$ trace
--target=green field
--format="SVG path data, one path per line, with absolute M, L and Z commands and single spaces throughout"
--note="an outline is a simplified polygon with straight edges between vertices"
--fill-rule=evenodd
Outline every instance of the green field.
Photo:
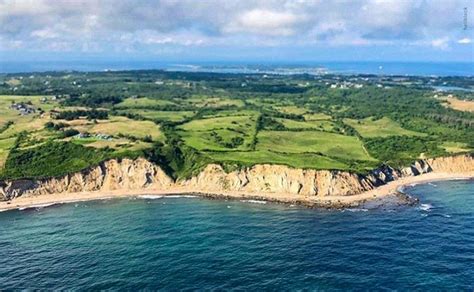
M 151 136 L 154 141 L 159 141 L 164 138 L 160 130 L 159 125 L 149 121 L 141 121 L 133 120 L 123 117 L 113 117 L 109 120 L 103 120 L 97 121 L 97 123 L 86 120 L 76 120 L 76 123 L 70 123 L 71 127 L 82 133 L 87 132 L 93 134 L 104 134 L 118 137 L 122 135 L 143 138 L 148 135 Z
M 469 152 L 469 148 L 467 144 L 466 143 L 456 142 L 445 142 L 440 146 L 443 148 L 448 152 L 451 153 Z
M 237 151 L 233 152 L 206 152 L 212 159 L 221 162 L 234 163 L 239 164 L 250 165 L 267 163 L 270 164 L 279 164 L 286 165 L 291 167 L 300 168 L 327 169 L 347 169 L 350 167 L 345 163 L 325 156 L 309 153 L 293 153 L 292 155 L 262 150 L 261 151 L 241 152 Z
M 291 130 L 300 129 L 308 129 L 326 131 L 331 132 L 335 130 L 335 125 L 333 122 L 325 120 L 317 120 L 303 121 L 299 121 L 287 119 L 277 118 L 276 120 L 281 123 L 287 128 Z
M 123 101 L 115 106 L 115 108 L 121 109 L 126 108 L 145 108 L 149 107 L 158 106 L 173 105 L 174 103 L 170 101 L 166 100 L 152 99 L 144 97 L 142 98 L 128 98 Z
M 129 109 L 125 111 L 118 111 L 123 114 L 128 113 L 137 114 L 147 119 L 154 120 L 170 121 L 175 122 L 181 121 L 194 115 L 194 112 L 188 111 L 161 111 L 141 109 Z
M 299 132 L 279 131 L 263 131 L 258 133 L 257 138 L 258 139 L 257 150 L 268 150 L 291 154 L 294 153 L 320 153 L 326 156 L 352 160 L 365 160 L 370 161 L 374 159 L 368 155 L 363 146 L 362 142 L 356 137 L 318 131 L 303 131 Z
M 231 110 L 221 110 L 217 112 L 209 112 L 211 113 L 204 112 L 202 116 L 202 118 L 213 118 L 218 117 L 239 116 L 257 116 L 261 113 L 259 112 L 254 110 L 238 109 L 235 109 Z
M 9 153 L 9 151 L 13 146 L 15 142 L 16 138 L 7 138 L 5 139 L 0 139 L 0 168 L 3 167 Z
M 369 118 L 361 120 L 345 119 L 344 122 L 349 125 L 355 128 L 360 135 L 365 138 L 381 137 L 394 136 L 400 136 L 404 135 L 409 136 L 424 136 L 425 134 L 417 132 L 404 129 L 398 124 L 392 120 L 386 117 L 376 120 Z
M 186 104 L 201 108 L 203 107 L 212 108 L 220 107 L 229 106 L 241 107 L 244 106 L 244 102 L 240 100 L 225 98 L 210 96 L 192 96 L 194 97 L 190 98 L 181 101 L 182 105 L 186 105 Z
M 256 117 L 254 116 L 224 116 L 226 117 L 207 118 L 192 121 L 178 127 L 181 131 L 179 132 L 186 144 L 198 150 L 213 150 L 217 151 L 234 150 L 248 150 L 254 138 Z M 239 143 L 233 147 L 231 147 L 227 144 L 232 144 L 232 139 L 241 139 L 241 143 Z
M 191 121 L 177 128 L 188 131 L 205 131 L 219 129 L 224 129 L 231 128 L 236 130 L 245 131 L 251 130 L 254 126 L 256 121 L 256 116 L 227 116 L 223 117 L 219 117 L 200 119 Z
M 331 120 L 332 118 L 331 116 L 323 113 L 308 113 L 303 115 L 306 121 L 324 120 Z
M 309 111 L 307 109 L 295 106 L 284 106 L 282 107 L 274 107 L 278 110 L 284 113 L 295 114 L 299 115 L 303 115 Z

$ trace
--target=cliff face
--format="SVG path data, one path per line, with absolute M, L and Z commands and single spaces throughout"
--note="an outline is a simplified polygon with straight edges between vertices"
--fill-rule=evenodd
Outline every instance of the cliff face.
M 209 192 L 218 191 L 240 191 L 260 193 L 264 192 L 277 193 L 286 193 L 307 195 L 312 196 L 316 195 L 321 196 L 325 196 L 335 194 L 346 195 L 363 191 L 374 187 L 375 180 L 373 181 L 367 177 L 362 176 L 346 172 L 332 171 L 324 171 L 295 169 L 285 166 L 263 164 L 237 171 L 226 173 L 220 165 L 211 164 L 207 166 L 199 175 L 189 180 L 179 183 L 191 189 L 197 189 Z
M 136 190 L 146 189 L 165 190 L 179 187 L 197 192 L 218 193 L 229 191 L 239 191 L 259 195 L 263 193 L 286 193 L 304 196 L 319 196 L 354 195 L 374 188 L 401 177 L 417 175 L 430 172 L 474 172 L 474 158 L 471 154 L 458 156 L 421 160 L 408 167 L 401 169 L 394 169 L 390 167 L 382 167 L 364 175 L 341 171 L 295 169 L 286 166 L 263 164 L 228 173 L 219 165 L 213 164 L 209 165 L 198 175 L 188 180 L 175 182 L 157 166 L 144 159 L 131 160 L 125 159 L 121 161 L 111 160 L 81 172 L 60 177 L 40 180 L 21 180 L 0 182 L 0 198 L 8 200 L 20 196 L 33 196 L 45 194 L 67 193 L 87 191 Z
M 234 172 L 226 173 L 220 165 L 209 165 L 197 176 L 189 180 L 179 183 L 189 188 L 208 192 L 231 191 L 242 191 L 254 193 L 287 193 L 307 196 L 354 195 L 371 189 L 402 177 L 413 176 L 430 172 L 469 172 L 474 171 L 474 158 L 470 154 L 461 156 L 445 157 L 418 161 L 408 167 L 401 169 L 396 169 L 389 167 L 383 167 L 372 171 L 366 175 L 361 175 L 343 171 L 313 170 L 294 169 L 286 166 L 276 165 L 260 165 Z
M 173 180 L 170 178 L 158 167 L 144 159 L 131 160 L 125 159 L 119 162 L 116 160 L 110 160 L 102 163 L 98 166 L 76 173 L 54 178 L 38 180 L 21 180 L 0 182 L 0 197 L 2 196 L 6 199 L 11 199 L 20 196 L 33 196 L 45 194 L 68 193 L 87 191 L 135 190 L 153 187 L 158 188 L 167 188 L 173 184 Z

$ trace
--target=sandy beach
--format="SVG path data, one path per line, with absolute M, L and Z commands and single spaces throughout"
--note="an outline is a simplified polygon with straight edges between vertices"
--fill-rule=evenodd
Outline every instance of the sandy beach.
M 445 180 L 470 179 L 474 179 L 474 172 L 460 173 L 435 173 L 434 172 L 416 176 L 412 176 L 399 179 L 378 187 L 372 190 L 355 195 L 345 196 L 327 196 L 323 197 L 313 196 L 306 196 L 283 193 L 264 193 L 234 192 L 211 193 L 202 191 L 184 188 L 177 188 L 161 190 L 149 188 L 150 189 L 130 190 L 117 190 L 105 192 L 101 191 L 93 192 L 64 193 L 35 196 L 21 197 L 8 201 L 0 202 L 0 211 L 43 207 L 51 205 L 84 201 L 106 199 L 142 196 L 162 196 L 191 195 L 217 199 L 230 199 L 253 200 L 305 205 L 307 206 L 333 208 L 353 207 L 365 202 L 376 199 L 380 199 L 387 196 L 402 192 L 404 187 L 412 185 Z

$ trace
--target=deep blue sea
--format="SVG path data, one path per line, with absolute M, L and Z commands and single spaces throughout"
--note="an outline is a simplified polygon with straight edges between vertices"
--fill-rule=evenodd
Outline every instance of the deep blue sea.
M 230 289 L 241 290 L 435 290 L 470 291 L 474 290 L 474 181 L 444 181 L 412 187 L 406 190 L 421 200 L 420 205 L 369 209 L 325 210 L 311 209 L 295 206 L 191 198 L 119 199 L 65 204 L 43 208 L 0 212 L 0 289 L 76 289 L 96 290 L 101 289 L 226 290 Z
M 67 71 L 71 70 L 82 71 L 127 70 L 160 69 L 176 71 L 231 73 L 258 73 L 299 74 L 303 73 L 316 74 L 322 72 L 340 74 L 373 74 L 384 75 L 453 76 L 474 76 L 474 62 L 393 62 L 379 61 L 325 62 L 317 62 L 313 61 L 292 63 L 261 63 L 255 62 L 249 63 L 215 62 L 203 62 L 199 63 L 150 61 L 86 61 L 50 61 L 46 62 L 36 61 L 32 62 L 18 61 L 0 61 L 0 73 L 40 72 L 51 71 Z

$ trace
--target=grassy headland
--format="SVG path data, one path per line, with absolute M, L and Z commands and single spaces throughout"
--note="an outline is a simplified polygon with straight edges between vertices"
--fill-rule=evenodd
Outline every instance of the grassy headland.
M 4 178 L 39 177 L 54 176 L 79 170 L 111 158 L 143 156 L 161 165 L 166 172 L 176 178 L 192 176 L 209 163 L 219 163 L 230 169 L 262 163 L 282 164 L 297 168 L 334 169 L 364 172 L 381 164 L 404 165 L 417 159 L 474 151 L 474 113 L 447 107 L 444 103 L 444 98 L 430 88 L 434 78 L 414 77 L 344 76 L 326 75 L 315 76 L 305 75 L 288 76 L 252 74 L 220 74 L 153 71 L 108 72 L 9 74 L 0 75 L 0 174 Z M 454 82 L 474 86 L 474 79 L 469 77 L 437 77 L 435 83 Z M 462 99 L 472 100 L 472 94 L 463 92 Z

